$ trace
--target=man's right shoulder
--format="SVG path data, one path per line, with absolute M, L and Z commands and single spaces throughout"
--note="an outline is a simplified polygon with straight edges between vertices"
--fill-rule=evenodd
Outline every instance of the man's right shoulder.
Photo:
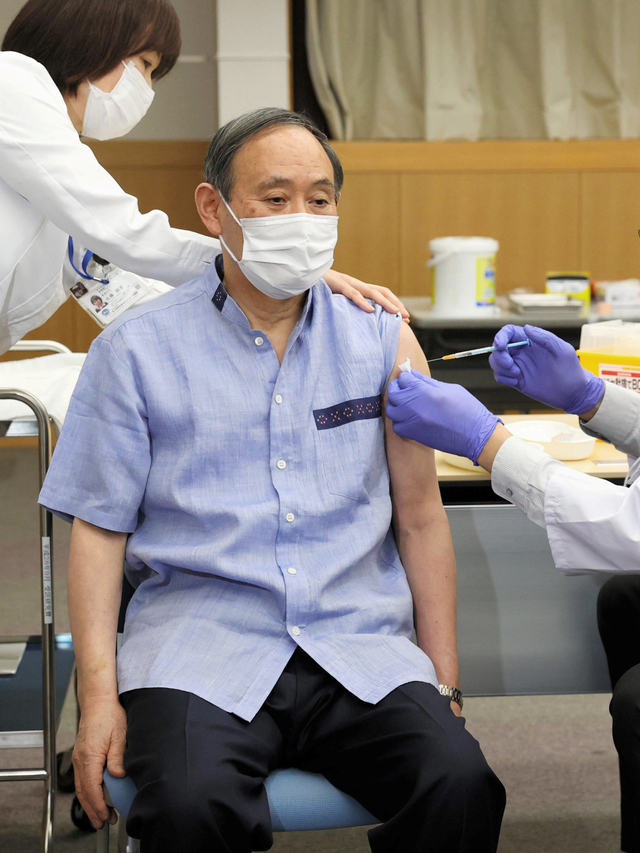
M 174 325 L 179 328 L 185 312 L 191 310 L 195 301 L 209 298 L 204 287 L 203 278 L 199 278 L 187 283 L 180 285 L 172 290 L 142 305 L 127 310 L 102 331 L 97 340 L 112 342 L 116 337 L 135 335 L 148 331 L 152 331 L 154 327 L 161 326 L 165 329 L 169 326 Z

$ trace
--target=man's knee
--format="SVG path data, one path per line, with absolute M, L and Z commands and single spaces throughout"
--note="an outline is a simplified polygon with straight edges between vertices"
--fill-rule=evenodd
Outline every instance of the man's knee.
M 489 795 L 493 799 L 504 804 L 505 796 L 505 788 L 487 762 L 477 742 L 467 732 L 467 737 L 463 746 L 459 745 L 448 769 L 448 781 L 451 788 L 457 792 L 461 798 L 475 798 Z
M 424 794 L 428 797 L 432 794 L 434 780 L 446 799 L 463 807 L 474 802 L 491 802 L 498 810 L 504 806 L 506 796 L 504 787 L 487 762 L 478 743 L 465 729 L 461 729 L 455 743 L 448 741 L 443 744 L 443 748 L 437 757 L 429 749 L 417 759 L 421 767 L 416 768 Z
M 172 838 L 183 837 L 183 844 L 197 840 L 211 843 L 222 841 L 232 849 L 266 849 L 260 845 L 271 835 L 268 808 L 265 791 L 257 791 L 261 783 L 229 769 L 201 779 L 173 779 L 167 775 L 143 787 L 134 800 L 127 825 L 129 833 L 134 837 L 142 837 L 146 828 L 154 826 L 154 834 L 164 834 Z

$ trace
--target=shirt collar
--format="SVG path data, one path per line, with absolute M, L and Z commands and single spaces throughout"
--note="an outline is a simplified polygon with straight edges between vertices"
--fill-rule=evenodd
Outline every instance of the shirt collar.
M 224 271 L 223 256 L 219 253 L 204 276 L 204 282 L 205 288 L 217 310 L 228 319 L 250 330 L 250 325 L 246 316 L 224 287 Z M 310 323 L 313 315 L 313 305 L 317 297 L 317 287 L 323 284 L 322 278 L 318 284 L 312 287 L 305 302 L 301 316 L 290 338 L 296 337 L 305 326 Z

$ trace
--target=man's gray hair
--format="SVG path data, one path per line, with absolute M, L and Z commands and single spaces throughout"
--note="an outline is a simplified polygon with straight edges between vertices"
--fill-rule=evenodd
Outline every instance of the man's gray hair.
M 230 121 L 217 131 L 209 147 L 205 162 L 205 181 L 215 187 L 225 200 L 229 202 L 233 184 L 233 160 L 235 155 L 249 139 L 264 131 L 282 126 L 295 126 L 305 128 L 320 142 L 333 167 L 336 201 L 344 180 L 343 171 L 339 158 L 328 142 L 326 135 L 306 116 L 279 108 L 264 108 L 250 112 Z

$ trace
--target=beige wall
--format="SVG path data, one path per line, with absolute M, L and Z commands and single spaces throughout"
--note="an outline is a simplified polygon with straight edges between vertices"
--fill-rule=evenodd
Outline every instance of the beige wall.
M 183 42 L 182 53 L 177 65 L 168 76 L 156 84 L 156 97 L 147 115 L 128 135 L 127 139 L 210 139 L 217 129 L 218 113 L 215 64 L 216 57 L 215 34 L 216 0 L 171 0 L 180 18 Z
M 0 4 L 0 38 L 3 38 L 8 27 L 18 12 L 27 0 L 3 0 Z

